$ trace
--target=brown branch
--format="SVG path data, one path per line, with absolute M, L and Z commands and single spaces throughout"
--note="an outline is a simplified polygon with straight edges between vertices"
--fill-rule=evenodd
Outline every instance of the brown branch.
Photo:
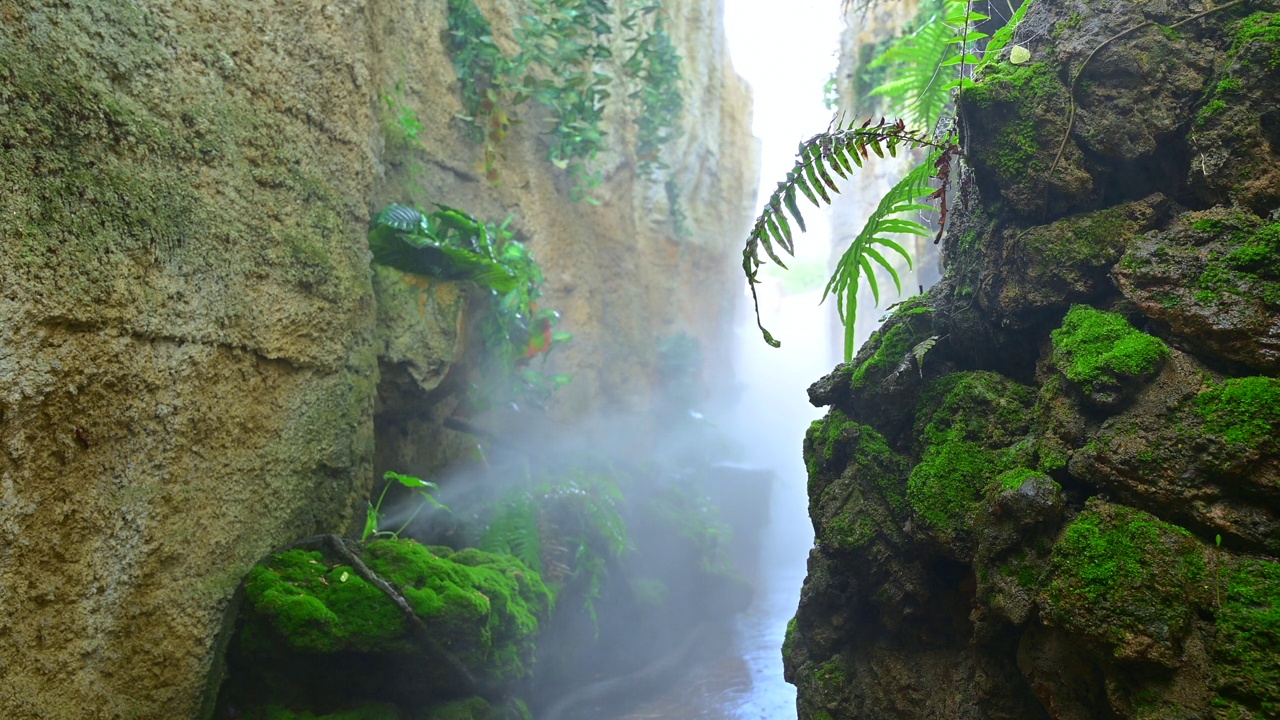
M 344 539 L 336 535 L 324 535 L 324 542 L 363 579 L 384 593 L 401 612 L 419 644 L 432 656 L 439 661 L 451 676 L 451 680 L 457 689 L 468 695 L 479 695 L 491 700 L 501 696 L 495 689 L 477 680 L 456 656 L 440 645 L 423 622 L 400 592 L 371 570 L 347 545 Z

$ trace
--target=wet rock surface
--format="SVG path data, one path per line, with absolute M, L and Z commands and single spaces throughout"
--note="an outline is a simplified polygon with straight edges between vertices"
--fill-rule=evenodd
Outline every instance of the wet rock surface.
M 810 388 L 811 401 L 832 410 L 810 429 L 805 446 L 816 540 L 801 601 L 782 653 L 803 720 L 955 718 L 1271 718 L 1280 713 L 1280 628 L 1275 619 L 1280 607 L 1280 382 L 1277 371 L 1280 204 L 1274 174 L 1280 160 L 1274 121 L 1280 34 L 1274 5 L 1253 3 L 1212 13 L 1167 33 L 1149 25 L 1103 47 L 1085 69 L 1075 95 L 1076 117 L 1057 167 L 1050 171 L 1066 128 L 1069 78 L 1101 42 L 1143 21 L 1170 25 L 1205 10 L 1180 1 L 1146 8 L 1106 1 L 1032 5 L 1017 36 L 1033 53 L 1030 65 L 997 64 L 960 103 L 974 182 L 960 190 L 945 241 L 947 274 L 928 294 L 901 307 L 850 362 Z

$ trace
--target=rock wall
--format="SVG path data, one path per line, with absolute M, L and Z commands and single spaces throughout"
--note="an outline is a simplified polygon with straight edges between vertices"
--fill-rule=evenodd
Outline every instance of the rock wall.
M 365 232 L 371 212 L 390 201 L 451 204 L 498 221 L 510 214 L 548 273 L 546 302 L 578 338 L 556 362 L 576 377 L 558 413 L 568 420 L 603 406 L 635 406 L 655 371 L 654 338 L 684 329 L 715 349 L 730 300 L 734 245 L 745 233 L 755 173 L 747 91 L 725 60 L 719 4 L 713 0 L 672 1 L 673 34 L 685 60 L 686 133 L 669 154 L 682 177 L 692 237 L 679 237 L 663 224 L 663 188 L 635 178 L 627 145 L 602 160 L 607 175 L 598 208 L 567 200 L 563 175 L 548 163 L 536 121 L 519 126 L 504 146 L 503 184 L 489 186 L 472 169 L 480 150 L 464 138 L 456 78 L 445 51 L 445 0 L 340 0 L 333 2 L 167 2 L 2 0 L 0 15 L 0 444 L 0 716 L 18 719 L 196 717 L 224 608 L 246 570 L 271 549 L 312 533 L 345 529 L 368 493 L 376 463 L 425 474 L 465 446 L 437 422 L 452 396 L 439 390 L 465 346 L 466 289 L 370 269 Z M 424 127 L 417 150 L 388 147 L 385 98 L 399 84 Z M 500 28 L 521 6 L 503 0 L 480 4 Z M 444 449 L 416 457 L 404 449 L 411 443 Z M 609 129 L 624 141 L 630 127 L 618 116 Z
M 967 161 L 945 241 L 945 277 L 931 292 L 899 309 L 857 356 L 809 389 L 813 404 L 832 408 L 806 436 L 810 510 L 817 537 L 798 611 L 783 649 L 787 678 L 798 685 L 801 720 L 904 718 L 1272 718 L 1280 711 L 1280 493 L 1280 388 L 1275 357 L 1280 248 L 1277 113 L 1280 16 L 1273 2 L 1222 7 L 1189 24 L 1167 27 L 1206 8 L 1179 1 L 1159 8 L 1095 0 L 1033 4 L 1014 40 L 1031 51 L 1031 63 L 1015 66 L 1003 59 L 966 94 L 959 111 Z M 1109 44 L 1084 68 L 1074 94 L 1075 120 L 1057 163 L 1070 112 L 1069 77 L 1104 40 L 1147 21 L 1155 22 Z

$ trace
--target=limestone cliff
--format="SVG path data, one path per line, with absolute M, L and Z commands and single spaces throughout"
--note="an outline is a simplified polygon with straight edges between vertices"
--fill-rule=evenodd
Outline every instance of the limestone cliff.
M 626 117 L 611 118 L 617 149 L 606 158 L 598 208 L 568 200 L 561 171 L 547 162 L 537 122 L 517 126 L 504 147 L 503 183 L 492 187 L 473 170 L 480 150 L 466 138 L 446 37 L 446 1 L 346 0 L 288 3 L 1 0 L 0 10 L 0 535 L 0 716 L 14 719 L 195 717 L 224 608 L 244 572 L 272 548 L 311 533 L 344 529 L 370 488 L 375 463 L 424 473 L 446 461 L 462 442 L 438 425 L 451 397 L 438 389 L 465 346 L 465 289 L 371 270 L 365 234 L 371 213 L 388 202 L 447 203 L 499 222 L 509 213 L 547 272 L 546 302 L 578 338 L 557 362 L 576 377 L 558 413 L 568 420 L 603 406 L 633 406 L 655 372 L 654 338 L 684 330 L 714 349 L 730 300 L 734 245 L 749 219 L 755 165 L 747 90 L 726 62 L 718 1 L 678 0 L 667 3 L 673 35 L 684 59 L 685 133 L 668 152 L 681 183 L 691 236 L 678 236 L 667 222 L 663 186 L 634 176 Z M 423 127 L 416 150 L 389 144 L 387 97 L 397 90 Z M 524 6 L 508 0 L 480 3 L 501 31 Z M 409 447 L 442 448 L 416 457 Z
M 960 121 L 966 161 L 945 242 L 945 277 L 932 291 L 900 308 L 857 356 L 809 389 L 813 404 L 832 408 L 806 437 L 810 506 L 816 537 L 801 601 L 783 651 L 788 678 L 798 685 L 801 720 L 901 718 L 1274 718 L 1280 710 L 1280 499 L 1276 482 L 1280 451 L 1280 388 L 1275 357 L 1280 247 L 1277 113 L 1280 16 L 1274 3 L 1241 3 L 1163 31 L 1206 8 L 1186 1 L 1157 6 L 1105 2 L 1035 2 L 1014 38 L 1031 52 L 1031 62 L 1015 66 L 1003 58 L 960 101 Z M 1104 41 L 1129 27 L 1137 30 L 1097 51 L 1072 94 L 1069 78 Z

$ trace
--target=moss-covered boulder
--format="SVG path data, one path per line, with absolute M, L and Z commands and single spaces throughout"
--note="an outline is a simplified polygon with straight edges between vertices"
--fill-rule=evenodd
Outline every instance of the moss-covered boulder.
M 1113 272 L 1119 288 L 1144 314 L 1184 339 L 1189 349 L 1207 357 L 1220 357 L 1268 374 L 1280 370 L 1280 222 L 1265 222 L 1251 214 L 1222 209 L 1185 214 L 1169 229 L 1149 235 L 1137 241 Z
M 1108 272 L 1140 236 L 1157 225 L 1168 214 L 1169 199 L 1160 193 L 1141 200 L 1096 211 L 1071 216 L 1048 224 L 1026 228 L 1014 226 L 1004 228 L 991 240 L 999 246 L 982 255 L 989 281 L 981 285 L 979 298 L 984 308 L 1006 327 L 1021 328 L 1044 322 L 1050 314 L 1064 312 L 1070 305 L 1096 299 L 1112 291 Z
M 1124 316 L 1118 313 L 1102 311 L 1086 305 L 1076 305 L 1068 312 L 1060 328 L 1051 334 L 1054 349 L 1053 362 L 1071 384 L 1081 392 L 1087 401 L 1096 406 L 1107 408 L 1115 407 L 1131 396 L 1160 370 L 1169 355 L 1168 347 L 1161 339 L 1136 330 Z
M 1185 529 L 1163 522 L 1146 513 L 1119 505 L 1091 501 L 1087 509 L 1069 524 L 1053 548 L 1051 564 L 1053 575 L 1042 595 L 1045 618 L 1053 624 L 1107 646 L 1117 659 L 1155 662 L 1172 666 L 1179 660 L 1184 639 L 1191 630 L 1197 610 L 1207 605 L 1206 567 L 1203 546 Z
M 253 569 L 245 581 L 245 600 L 239 628 L 230 651 L 232 674 L 222 691 L 221 706 L 251 708 L 276 704 L 316 712 L 336 712 L 360 700 L 406 708 L 452 700 L 460 693 L 498 695 L 500 689 L 530 676 L 536 636 L 551 608 L 552 596 L 538 574 L 510 555 L 424 546 L 410 540 L 384 539 L 357 546 L 329 536 L 320 550 L 293 549 L 274 555 Z

